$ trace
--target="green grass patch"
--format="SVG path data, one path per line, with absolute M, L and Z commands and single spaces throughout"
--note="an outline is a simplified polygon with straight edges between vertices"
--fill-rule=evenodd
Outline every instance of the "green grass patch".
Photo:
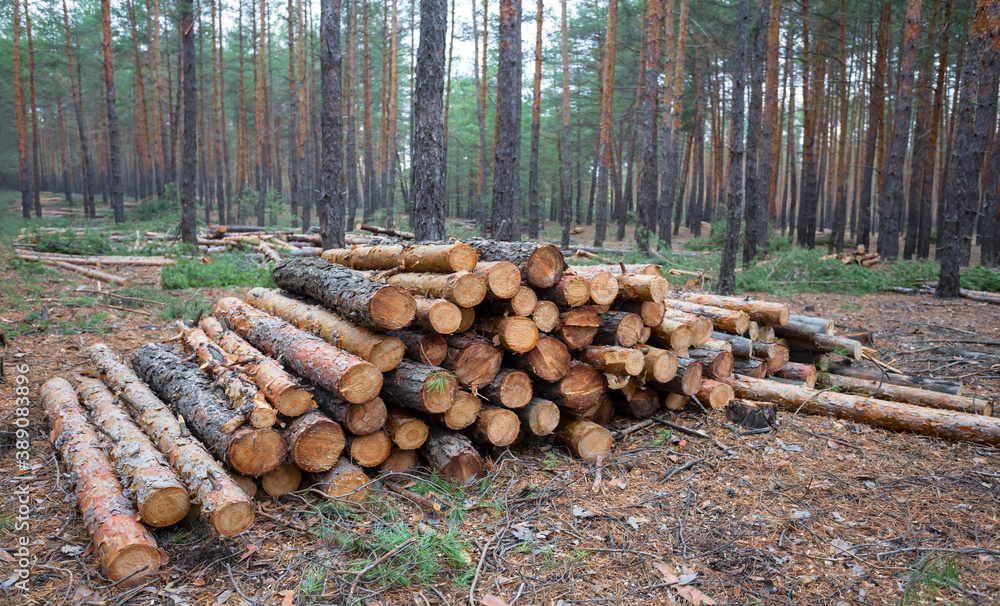
M 212 256 L 212 263 L 204 263 L 199 259 L 178 258 L 176 265 L 163 266 L 160 273 L 161 287 L 165 290 L 205 287 L 227 287 L 231 286 L 252 287 L 275 287 L 271 274 L 270 264 L 263 265 L 247 259 L 244 253 L 225 253 Z
M 929 556 L 920 560 L 910 571 L 904 575 L 905 583 L 903 590 L 900 596 L 900 606 L 915 606 L 921 604 L 972 604 L 973 602 L 963 595 L 965 589 L 961 577 L 961 570 L 956 557 L 941 558 Z

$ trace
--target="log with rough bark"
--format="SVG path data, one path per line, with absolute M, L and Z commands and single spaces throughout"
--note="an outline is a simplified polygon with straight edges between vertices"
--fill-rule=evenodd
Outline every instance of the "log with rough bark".
M 481 408 L 481 403 L 478 397 L 467 391 L 459 389 L 452 407 L 443 413 L 430 415 L 434 420 L 448 428 L 454 430 L 458 430 L 466 428 L 474 423 L 478 415 Z
M 760 360 L 752 358 L 740 358 L 738 357 L 733 359 L 733 372 L 738 375 L 751 377 L 759 379 L 763 379 L 766 375 L 767 371 L 767 364 Z
M 340 457 L 332 468 L 317 478 L 316 488 L 333 500 L 355 503 L 364 502 L 367 498 L 370 480 L 363 470 L 345 457 Z
M 638 301 L 661 302 L 665 300 L 669 292 L 669 282 L 661 276 L 642 274 L 623 274 L 617 276 L 619 287 L 617 300 L 624 301 Z
M 695 395 L 701 387 L 703 382 L 703 368 L 700 362 L 684 357 L 678 357 L 678 371 L 674 378 L 662 384 L 665 389 L 686 395 Z
M 750 320 L 746 312 L 738 310 L 730 310 L 712 306 L 698 304 L 676 299 L 666 299 L 664 302 L 667 307 L 703 316 L 711 320 L 716 330 L 728 332 L 741 335 L 747 331 Z
M 246 418 L 252 427 L 260 429 L 272 427 L 277 419 L 277 411 L 268 404 L 264 395 L 255 384 L 244 374 L 231 368 L 239 359 L 226 352 L 217 344 L 200 328 L 188 326 L 178 320 L 178 327 L 187 350 L 194 355 L 199 365 L 212 376 L 228 397 L 234 410 Z
M 521 284 L 521 273 L 517 266 L 508 261 L 495 261 L 491 262 L 478 262 L 472 271 L 486 281 L 487 291 L 487 297 L 501 299 L 509 299 L 516 294 Z
M 674 321 L 686 324 L 691 328 L 692 336 L 692 346 L 696 347 L 700 347 L 706 344 L 709 338 L 711 338 L 714 327 L 710 319 L 696 314 L 675 309 L 665 307 L 663 316 L 665 320 L 668 318 Z
M 431 365 L 440 365 L 447 355 L 448 348 L 447 342 L 444 336 L 436 333 L 419 332 L 414 330 L 403 329 L 386 333 L 393 338 L 398 339 L 404 346 L 405 355 L 408 359 Z
M 508 316 L 480 319 L 474 325 L 475 332 L 492 341 L 494 345 L 498 346 L 509 352 L 522 354 L 530 351 L 536 346 L 539 335 L 538 329 L 534 322 L 527 318 Z
M 636 314 L 625 312 L 607 312 L 601 316 L 601 325 L 592 343 L 596 345 L 616 345 L 624 347 L 631 347 L 638 343 L 642 333 L 643 323 L 642 318 Z
M 560 340 L 570 349 L 575 350 L 583 349 L 591 344 L 601 324 L 600 316 L 593 307 L 586 305 L 568 310 L 560 315 L 560 323 L 555 335 Z
M 819 415 L 830 415 L 894 431 L 907 431 L 944 439 L 976 442 L 996 447 L 1000 445 L 1000 419 L 948 410 L 941 410 L 855 395 L 815 390 L 801 386 L 744 377 L 733 377 L 724 381 L 732 387 L 738 397 L 774 403 L 779 409 Z
M 705 348 L 693 348 L 689 350 L 688 357 L 698 361 L 702 364 L 704 373 L 710 377 L 719 378 L 727 377 L 733 372 L 734 364 L 734 357 L 730 352 L 703 347 Z
M 817 333 L 806 339 L 788 337 L 786 340 L 789 345 L 812 352 L 825 353 L 834 353 L 841 356 L 859 360 L 863 358 L 863 347 L 859 341 L 834 335 L 829 335 Z
M 789 362 L 780 368 L 773 371 L 771 375 L 783 380 L 803 383 L 806 387 L 813 388 L 816 384 L 818 373 L 815 365 Z
M 211 447 L 219 459 L 243 475 L 259 476 L 277 467 L 285 458 L 286 442 L 279 432 L 271 428 L 259 429 L 242 426 L 243 418 L 231 410 L 229 400 L 221 388 L 206 377 L 196 365 L 186 361 L 170 347 L 160 344 L 146 344 L 135 351 L 131 358 L 132 365 L 138 375 L 185 420 L 189 427 L 203 443 Z
M 818 376 L 818 384 L 824 387 L 832 387 L 848 393 L 858 394 L 905 403 L 934 408 L 957 411 L 988 416 L 993 416 L 993 403 L 988 399 L 953 395 L 911 387 L 896 385 L 887 382 L 873 381 L 826 373 Z
M 788 319 L 789 321 L 808 326 L 811 330 L 811 334 L 817 333 L 832 335 L 835 333 L 835 322 L 831 320 L 809 316 L 791 314 Z M 777 334 L 780 331 L 787 331 L 787 322 L 780 329 L 776 327 L 774 329 Z
M 139 515 L 125 494 L 112 465 L 102 448 L 97 434 L 87 421 L 71 385 L 65 379 L 55 378 L 46 382 L 41 389 L 42 405 L 47 414 L 52 431 L 51 440 L 58 449 L 74 480 L 74 491 L 84 524 L 92 539 L 103 573 L 114 582 L 126 580 L 124 584 L 133 584 L 159 572 L 160 558 L 154 535 L 138 521 Z
M 123 277 L 98 270 L 80 266 L 59 259 L 41 258 L 38 260 L 48 265 L 77 273 L 86 277 L 113 284 L 124 286 L 131 286 L 131 280 Z
M 748 338 L 723 332 L 716 331 L 712 333 L 712 339 L 722 341 L 730 344 L 733 355 L 739 357 L 748 358 L 754 356 L 754 341 Z
M 216 342 L 223 350 L 237 358 L 243 371 L 257 386 L 276 410 L 287 416 L 294 417 L 302 414 L 313 405 L 312 395 L 300 386 L 295 378 L 291 375 L 274 359 L 264 355 L 237 334 L 224 328 L 216 318 L 210 316 L 202 319 L 199 325 L 204 332 Z
M 667 348 L 676 352 L 685 352 L 691 345 L 693 338 L 692 331 L 689 324 L 665 317 L 658 326 L 652 327 L 648 342 L 656 346 Z
M 619 263 L 615 264 L 604 264 L 577 266 L 573 266 L 573 271 L 596 272 L 607 272 L 616 276 L 624 274 L 647 275 L 665 277 L 662 266 L 654 264 L 630 264 Z
M 317 299 L 347 320 L 362 326 L 384 330 L 392 330 L 405 327 L 412 321 L 415 311 L 415 303 L 412 296 L 401 288 L 373 281 L 362 274 L 339 265 L 315 258 L 287 258 L 277 264 L 271 274 L 275 282 L 281 288 Z
M 280 319 L 276 318 L 233 297 L 227 297 L 217 301 L 213 313 L 221 322 L 267 354 L 280 359 L 298 374 L 304 376 L 348 401 L 353 403 L 366 402 L 378 395 L 382 380 L 382 375 L 378 368 L 361 358 L 332 345 L 325 340 L 303 331 Z
M 644 360 L 643 372 L 638 376 L 644 381 L 651 381 L 659 383 L 665 383 L 673 379 L 677 372 L 678 368 L 678 359 L 675 353 L 671 351 L 648 346 L 640 346 L 638 349 L 643 352 Z
M 585 410 L 573 413 L 586 420 L 602 425 L 609 424 L 615 414 L 614 398 L 611 391 L 606 391 L 600 397 L 597 404 Z
M 286 321 L 300 329 L 317 336 L 337 347 L 362 358 L 373 364 L 382 372 L 392 371 L 402 358 L 405 347 L 398 338 L 374 332 L 344 319 L 338 315 L 316 306 L 288 297 L 277 291 L 257 287 L 250 290 L 245 296 L 246 302 L 261 310 Z
M 580 361 L 590 364 L 602 372 L 622 375 L 637 376 L 642 372 L 644 365 L 643 353 L 637 349 L 610 345 L 608 346 L 593 346 L 585 348 L 580 355 Z
M 559 327 L 560 311 L 557 305 L 551 301 L 539 300 L 536 304 L 531 316 L 537 327 L 540 332 L 547 333 L 551 332 Z
M 707 347 L 733 353 L 734 349 L 732 343 L 720 339 L 710 338 L 705 342 L 704 346 Z
M 298 467 L 307 472 L 322 472 L 328 470 L 336 461 L 343 450 L 345 443 L 345 435 L 339 424 L 321 412 L 312 411 L 293 419 L 286 428 L 285 437 L 288 447 L 288 454 Z
M 505 408 L 490 406 L 483 406 L 475 422 L 470 428 L 472 437 L 477 441 L 499 447 L 508 446 L 516 440 L 520 429 L 520 421 L 516 413 Z
M 391 452 L 392 441 L 383 429 L 370 434 L 359 436 L 347 435 L 345 441 L 345 454 L 355 463 L 363 467 L 375 467 L 384 462 Z
M 106 345 L 98 342 L 87 350 L 92 363 L 99 370 L 104 381 L 130 408 L 133 418 L 168 460 L 187 488 L 192 502 L 218 533 L 225 536 L 238 534 L 250 527 L 254 518 L 253 507 L 243 491 L 233 482 L 220 465 L 198 440 L 183 431 L 175 415 L 126 364 L 122 363 Z
M 474 248 L 462 243 L 455 243 L 444 245 L 415 245 L 406 247 L 398 245 L 361 246 L 349 249 L 330 249 L 323 252 L 322 258 L 327 261 L 340 264 L 356 270 L 384 270 L 397 269 L 408 272 L 424 272 L 447 273 L 473 270 L 476 266 L 478 256 Z
M 787 346 L 776 343 L 755 342 L 754 352 L 757 357 L 766 362 L 768 372 L 772 373 L 786 365 L 789 361 L 789 351 Z
M 429 330 L 439 334 L 452 334 L 460 328 L 462 321 L 462 315 L 461 308 L 449 301 L 442 299 L 430 299 L 416 296 L 416 323 L 425 330 Z
M 830 373 L 866 380 L 882 381 L 904 386 L 912 387 L 954 395 L 961 395 L 964 387 L 962 383 L 900 374 L 889 372 L 879 369 L 871 370 L 859 368 L 848 363 L 831 362 L 827 368 Z
M 286 461 L 277 468 L 263 475 L 260 482 L 263 489 L 268 495 L 276 498 L 297 490 L 302 480 L 302 470 L 292 462 Z
M 535 393 L 540 397 L 551 400 L 560 406 L 577 411 L 586 409 L 595 405 L 606 390 L 605 382 L 600 372 L 590 365 L 580 362 L 573 362 L 567 374 L 557 382 L 552 383 L 535 384 Z
M 338 423 L 349 432 L 355 435 L 365 435 L 383 428 L 386 420 L 387 410 L 383 400 L 379 397 L 374 398 L 368 402 L 362 403 L 348 403 L 321 388 L 316 388 L 315 400 L 320 410 Z
M 610 431 L 600 425 L 570 413 L 562 415 L 558 426 L 554 433 L 556 443 L 567 448 L 576 456 L 589 461 L 594 461 L 599 456 L 608 455 L 613 444 L 613 440 Z
M 741 297 L 733 297 L 702 293 L 678 293 L 673 297 L 698 304 L 737 311 L 745 312 L 752 320 L 762 324 L 783 325 L 789 320 L 789 308 L 788 304 L 770 302 Z
M 78 265 L 106 265 L 147 266 L 157 266 L 176 265 L 176 259 L 164 257 L 126 256 L 104 255 L 96 255 L 90 256 L 40 252 L 15 249 L 15 253 L 26 261 L 40 261 L 48 259 L 61 261 Z
M 479 259 L 485 262 L 510 261 L 520 269 L 523 280 L 529 285 L 536 288 L 547 288 L 553 286 L 562 279 L 565 267 L 564 257 L 558 247 L 530 242 L 505 242 L 476 238 L 463 240 L 475 248 L 479 254 Z
M 419 448 L 426 440 L 428 433 L 428 424 L 405 409 L 394 408 L 387 411 L 387 418 L 385 426 L 386 432 L 395 446 L 405 450 L 413 450 Z
M 419 466 L 418 450 L 404 450 L 394 447 L 385 461 L 379 467 L 379 471 L 384 473 L 387 472 L 404 473 Z
M 381 396 L 388 403 L 395 406 L 401 406 L 427 413 L 445 413 L 455 401 L 458 390 L 458 382 L 452 374 L 441 368 L 408 361 L 404 361 L 395 369 L 386 374 L 382 386 Z
M 666 308 L 662 302 L 638 301 L 629 301 L 619 303 L 614 306 L 615 310 L 622 311 L 639 315 L 645 326 L 650 327 L 658 326 L 664 318 Z
M 694 396 L 697 397 L 699 402 L 714 409 L 723 409 L 734 397 L 734 391 L 729 385 L 710 379 L 704 379 L 701 387 Z
M 531 401 L 533 392 L 531 379 L 527 373 L 521 370 L 507 368 L 500 370 L 491 383 L 483 387 L 480 392 L 488 401 L 495 405 L 510 409 L 521 409 Z
M 616 411 L 620 414 L 640 419 L 648 418 L 654 415 L 661 405 L 661 398 L 659 392 L 649 388 L 643 387 L 639 387 L 629 392 L 617 392 L 617 397 L 614 398 Z
M 551 301 L 562 307 L 578 307 L 587 303 L 590 299 L 590 284 L 585 277 L 571 274 L 567 274 L 557 283 L 551 287 L 539 290 L 537 294 L 542 299 Z
M 446 274 L 424 273 L 398 273 L 385 278 L 386 283 L 403 289 L 414 295 L 421 295 L 432 298 L 448 300 L 461 307 L 471 308 L 482 302 L 485 298 L 487 289 L 485 280 L 474 273 L 464 271 Z
M 414 240 L 415 236 L 412 232 L 408 232 L 399 230 L 371 225 L 366 225 L 362 224 L 358 229 L 377 234 L 408 240 Z
M 465 485 L 474 480 L 484 476 L 484 462 L 481 456 L 472 445 L 468 438 L 460 434 L 442 429 L 432 429 L 425 444 L 421 448 L 421 453 L 430 467 L 461 485 Z
M 540 335 L 535 347 L 520 359 L 520 366 L 536 378 L 552 382 L 562 379 L 569 371 L 572 359 L 566 345 L 557 339 L 543 334 Z
M 533 397 L 526 406 L 516 411 L 521 423 L 521 428 L 536 436 L 547 436 L 554 432 L 559 423 L 560 413 L 557 405 L 549 400 Z
M 440 365 L 445 368 L 453 371 L 459 382 L 469 387 L 480 388 L 489 384 L 499 372 L 503 357 L 502 352 L 484 339 L 468 334 L 457 334 L 446 337 L 447 348 L 446 356 Z
M 107 452 L 124 487 L 134 499 L 142 522 L 154 527 L 164 527 L 176 523 L 186 516 L 190 506 L 188 493 L 165 457 L 135 423 L 110 390 L 99 380 L 80 377 L 77 392 L 81 402 L 90 412 L 90 418 L 95 425 L 100 427 L 111 442 Z

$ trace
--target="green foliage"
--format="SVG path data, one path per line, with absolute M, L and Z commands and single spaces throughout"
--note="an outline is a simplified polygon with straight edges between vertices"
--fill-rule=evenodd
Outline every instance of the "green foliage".
M 160 273 L 162 288 L 166 290 L 205 287 L 224 287 L 233 286 L 256 287 L 274 287 L 269 264 L 262 265 L 246 259 L 245 254 L 233 253 L 213 255 L 211 263 L 204 263 L 199 259 L 179 258 L 176 265 L 163 266 Z
M 443 393 L 444 389 L 452 382 L 448 380 L 452 378 L 451 373 L 444 371 L 435 371 L 430 374 L 426 383 L 426 388 L 431 395 Z
M 964 585 L 961 579 L 961 570 L 956 557 L 941 558 L 929 556 L 922 559 L 905 575 L 906 581 L 899 602 L 900 606 L 910 606 L 939 603 L 948 604 L 972 604 L 964 595 L 954 595 L 964 591 Z
M 961 286 L 966 289 L 983 291 L 1000 292 L 1000 272 L 981 266 L 976 266 L 963 271 L 961 275 Z
M 650 440 L 649 445 L 655 447 L 661 446 L 668 443 L 674 432 L 670 429 L 664 429 L 666 428 L 657 430 L 653 438 Z

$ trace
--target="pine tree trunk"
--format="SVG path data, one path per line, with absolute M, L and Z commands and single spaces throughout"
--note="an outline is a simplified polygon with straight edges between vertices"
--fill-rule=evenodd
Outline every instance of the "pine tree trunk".
M 197 118 L 198 110 L 196 92 L 195 74 L 194 23 L 190 2 L 184 4 L 179 28 L 182 45 L 182 64 L 183 115 L 182 160 L 180 197 L 182 210 L 181 227 L 181 238 L 183 242 L 193 245 L 197 243 L 196 211 L 195 207 L 197 159 Z
M 601 91 L 601 113 L 598 150 L 598 159 L 595 208 L 596 218 L 594 246 L 602 248 L 606 235 L 608 212 L 608 182 L 611 159 L 614 83 L 617 19 L 618 0 L 609 0 L 603 64 L 603 75 Z
M 83 191 L 85 215 L 92 219 L 95 214 L 93 190 L 95 186 L 93 165 L 89 149 L 89 141 L 83 115 L 79 78 L 74 78 L 73 57 L 67 8 L 64 0 L 63 5 L 63 21 L 65 30 L 69 84 L 73 98 L 73 106 L 77 124 L 81 153 Z M 15 67 L 14 81 L 15 87 L 15 112 L 19 120 L 21 113 L 18 109 L 21 96 L 16 92 L 20 87 L 18 71 Z M 15 34 L 14 52 L 16 57 L 18 52 L 17 35 Z M 19 139 L 20 143 L 21 138 L 19 129 Z M 15 25 L 15 33 L 18 27 Z
M 534 240 L 538 238 L 539 228 L 538 174 L 540 122 L 542 42 L 543 4 L 542 0 L 538 0 L 536 20 L 536 38 L 532 106 L 532 114 L 529 169 L 529 239 Z
M 521 236 L 520 227 L 520 179 L 521 103 L 521 0 L 500 0 L 499 50 L 498 55 L 496 127 L 494 140 L 495 152 L 495 161 L 492 201 L 491 234 L 494 239 L 505 241 L 519 241 Z
M 877 46 L 875 63 L 873 69 L 872 83 L 869 95 L 869 105 L 868 124 L 865 143 L 865 150 L 857 228 L 855 239 L 857 244 L 868 247 L 870 243 L 871 211 L 871 200 L 874 187 L 875 174 L 874 170 L 878 136 L 882 129 L 885 99 L 885 74 L 887 69 L 888 39 L 891 16 L 891 4 L 888 0 L 883 3 L 877 34 Z
M 343 137 L 341 69 L 340 18 L 341 7 L 340 0 L 321 0 L 321 26 L 320 55 L 322 76 L 321 83 L 322 111 L 321 115 L 322 135 L 321 196 L 317 203 L 317 210 L 324 248 L 338 248 L 344 245 L 345 212 L 343 184 Z
M 103 67 L 106 92 L 106 106 L 108 121 L 109 159 L 111 204 L 114 214 L 115 223 L 124 223 L 124 204 L 122 188 L 122 174 L 115 87 L 112 54 L 111 21 L 109 0 L 101 0 L 102 28 Z M 192 233 L 191 240 L 183 240 L 193 242 L 194 237 Z M 193 73 L 193 55 L 191 69 Z
M 746 230 L 742 259 L 744 268 L 748 268 L 755 258 L 761 241 L 766 239 L 767 225 L 769 214 L 768 196 L 770 175 L 762 175 L 758 169 L 760 157 L 770 153 L 770 148 L 761 145 L 760 136 L 762 116 L 764 73 L 767 56 L 767 28 L 770 18 L 770 0 L 762 0 L 760 6 L 754 34 L 753 55 L 750 65 L 751 83 L 747 121 L 746 150 L 745 210 Z
M 846 15 L 846 0 L 841 0 L 839 63 L 840 80 L 838 94 L 840 117 L 837 164 L 837 182 L 835 200 L 833 205 L 833 231 L 829 247 L 831 252 L 835 249 L 838 253 L 843 252 L 845 231 L 847 222 L 848 170 L 847 162 L 848 132 L 849 127 L 848 116 L 849 102 L 847 92 L 847 84 L 849 80 L 846 49 L 847 42 Z
M 661 36 L 664 28 L 664 0 L 649 0 L 645 39 L 646 44 L 643 68 L 642 115 L 642 125 L 640 146 L 642 150 L 642 165 L 637 204 L 637 216 L 635 240 L 640 250 L 649 250 L 649 239 L 654 236 L 657 228 L 658 187 L 658 178 L 657 119 L 659 111 L 658 89 Z
M 484 105 L 486 76 L 485 72 L 486 32 L 484 28 L 483 47 L 483 60 L 484 72 L 480 75 L 479 62 L 479 47 L 478 22 L 475 2 L 473 2 L 473 17 L 472 24 L 475 54 L 473 58 L 474 76 L 477 98 L 477 119 L 479 136 L 478 147 L 476 205 L 476 221 L 479 226 L 481 237 L 488 236 L 486 213 L 485 190 L 486 160 L 486 139 Z M 487 5 L 484 0 L 484 22 L 486 19 L 485 9 Z
M 20 31 L 19 0 L 14 0 L 13 5 L 13 86 L 19 160 L 19 183 L 21 191 L 22 213 L 22 218 L 30 218 L 33 205 L 32 186 L 28 143 L 27 139 L 25 109 L 20 70 Z M 67 40 L 69 35 L 67 25 Z
M 127 4 L 128 17 L 133 45 L 133 53 L 135 72 L 135 83 L 136 147 L 138 154 L 137 173 L 140 183 L 146 184 L 146 187 L 141 187 L 137 192 L 136 198 L 144 197 L 154 191 L 155 187 L 148 187 L 148 183 L 154 174 L 146 100 L 145 79 L 143 72 L 136 22 L 134 0 L 129 0 Z
M 566 0 L 561 1 L 561 47 L 562 69 L 562 135 L 563 163 L 561 173 L 560 203 L 561 207 L 561 247 L 566 250 L 570 244 L 572 192 L 572 161 L 573 155 L 579 168 L 579 144 L 574 155 L 571 146 L 569 63 L 568 36 L 568 21 L 566 7 Z M 577 190 L 576 221 L 580 222 L 580 186 L 578 181 Z M 540 43 L 538 52 L 540 61 Z M 539 36 L 541 27 L 539 25 Z
M 447 0 L 420 0 L 420 41 L 417 57 L 415 95 L 413 101 L 414 136 L 412 141 L 413 187 L 412 195 L 414 212 L 411 216 L 411 224 L 416 241 L 445 239 L 446 192 L 445 173 L 445 141 L 443 131 L 443 112 L 442 99 L 444 83 L 444 57 L 447 28 Z
M 32 190 L 33 206 L 37 217 L 42 217 L 42 212 L 40 201 L 40 177 L 42 170 L 40 163 L 39 139 L 36 98 L 35 91 L 35 67 L 33 47 L 33 40 L 28 0 L 24 0 L 25 21 L 29 63 L 29 97 L 32 144 L 31 148 L 32 152 L 31 170 L 32 174 Z

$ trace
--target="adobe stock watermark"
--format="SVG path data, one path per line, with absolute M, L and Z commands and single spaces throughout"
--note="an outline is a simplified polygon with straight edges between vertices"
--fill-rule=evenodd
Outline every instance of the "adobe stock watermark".
M 30 591 L 28 583 L 32 562 L 30 549 L 31 511 L 31 502 L 28 482 L 34 479 L 34 475 L 23 475 L 19 484 L 14 492 L 18 503 L 14 527 L 14 533 L 17 538 L 17 548 L 10 554 L 16 559 L 12 585 L 26 593 Z M 15 458 L 18 469 L 22 474 L 27 474 L 31 469 L 31 442 L 28 429 L 30 425 L 29 413 L 30 409 L 29 384 L 28 374 L 30 369 L 28 364 L 21 364 L 15 367 L 15 404 L 13 424 L 15 428 Z

